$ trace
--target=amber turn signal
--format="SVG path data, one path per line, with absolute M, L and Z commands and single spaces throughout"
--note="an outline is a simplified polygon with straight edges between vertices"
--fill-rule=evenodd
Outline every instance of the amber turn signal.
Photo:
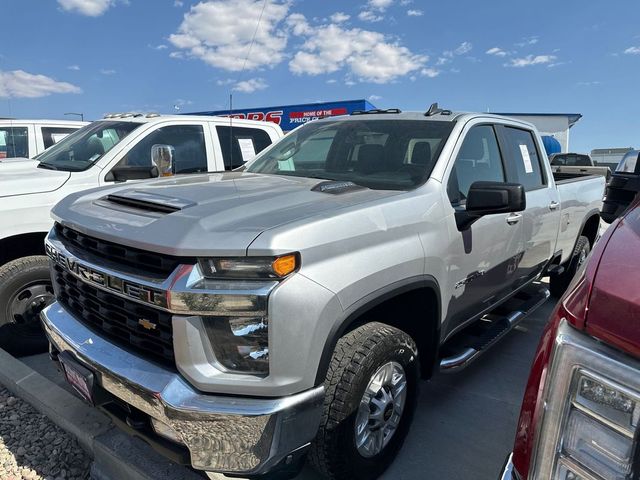
M 283 277 L 290 274 L 297 269 L 297 257 L 295 254 L 291 254 L 276 258 L 272 264 L 272 269 L 278 276 Z

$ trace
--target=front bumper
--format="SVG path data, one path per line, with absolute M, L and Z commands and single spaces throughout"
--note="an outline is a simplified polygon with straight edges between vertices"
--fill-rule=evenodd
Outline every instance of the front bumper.
M 260 474 L 268 472 L 295 451 L 307 445 L 315 436 L 320 420 L 325 388 L 319 387 L 297 394 L 280 398 L 257 398 L 204 394 L 191 387 L 178 373 L 137 356 L 100 337 L 68 313 L 56 302 L 44 310 L 41 315 L 44 329 L 53 347 L 59 352 L 68 352 L 80 363 L 93 371 L 99 386 L 115 397 L 171 427 L 179 436 L 189 451 L 193 467 L 200 470 L 236 474 Z

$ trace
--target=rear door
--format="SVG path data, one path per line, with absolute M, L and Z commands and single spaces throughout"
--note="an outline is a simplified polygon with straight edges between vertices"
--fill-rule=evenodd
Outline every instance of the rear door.
M 10 158 L 19 157 L 30 158 L 37 154 L 34 136 L 34 126 L 31 124 L 22 124 L 15 122 L 11 122 L 10 125 L 6 125 L 0 126 L 0 160 L 4 158 Z
M 498 130 L 508 164 L 509 177 L 514 182 L 521 183 L 526 189 L 526 209 L 523 213 L 523 227 L 524 253 L 518 269 L 518 273 L 523 283 L 538 275 L 555 253 L 556 244 L 560 219 L 560 198 L 547 164 L 547 159 L 536 140 L 536 135 L 530 130 L 513 126 L 501 126 Z
M 474 319 L 513 291 L 515 273 L 523 251 L 522 222 L 519 214 L 510 213 L 483 216 L 467 230 L 459 232 L 453 220 L 448 222 L 449 245 L 445 262 L 449 269 L 449 290 L 452 294 L 447 309 L 447 335 Z M 507 180 L 506 158 L 498 143 L 495 125 L 483 123 L 466 128 L 454 154 L 454 161 L 445 177 L 448 199 L 453 212 L 465 209 L 467 194 L 472 183 L 476 181 L 492 181 L 503 182 Z

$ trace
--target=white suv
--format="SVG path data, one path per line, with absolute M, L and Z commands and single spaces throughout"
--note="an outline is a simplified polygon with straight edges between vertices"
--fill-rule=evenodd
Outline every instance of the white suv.
M 2 119 L 0 123 L 0 161 L 6 158 L 21 157 L 32 158 L 72 133 L 88 124 L 87 122 L 52 120 L 24 120 Z

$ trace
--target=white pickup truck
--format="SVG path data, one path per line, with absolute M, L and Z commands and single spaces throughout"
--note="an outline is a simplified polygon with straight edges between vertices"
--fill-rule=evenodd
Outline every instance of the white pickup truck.
M 68 135 L 88 124 L 88 122 L 53 120 L 26 120 L 0 119 L 0 161 L 6 158 L 20 157 L 33 158 Z
M 38 312 L 52 297 L 47 258 L 44 254 L 44 237 L 53 224 L 49 210 L 57 202 L 69 194 L 92 188 L 126 181 L 178 174 L 223 171 L 238 167 L 284 135 L 282 129 L 273 123 L 233 119 L 219 117 L 146 115 L 138 114 L 114 114 L 88 125 L 62 140 L 33 160 L 20 158 L 0 160 L 0 347 L 14 354 L 29 354 L 45 349 L 46 342 L 39 326 Z M 31 152 L 24 150 L 18 153 L 26 155 Z M 152 159 L 152 151 L 158 157 Z

